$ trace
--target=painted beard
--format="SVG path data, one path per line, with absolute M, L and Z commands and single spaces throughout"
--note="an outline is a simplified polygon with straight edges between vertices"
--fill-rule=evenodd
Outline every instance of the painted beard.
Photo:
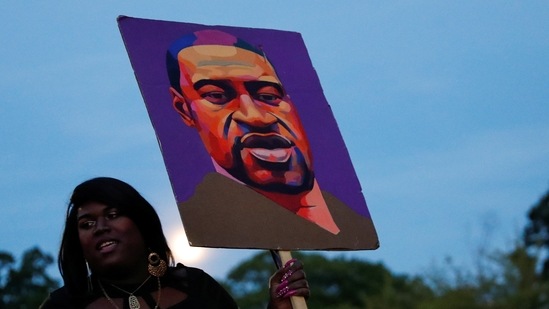
M 312 189 L 314 182 L 314 174 L 307 165 L 303 154 L 300 149 L 296 148 L 295 144 L 275 133 L 249 133 L 241 137 L 236 138 L 232 149 L 233 163 L 233 167 L 226 171 L 237 179 L 252 187 L 266 191 L 288 194 L 298 194 Z M 271 175 L 272 178 L 280 177 L 282 181 L 274 182 L 260 183 L 252 178 L 249 173 L 254 171 L 245 168 L 250 165 L 244 163 L 243 152 L 246 152 L 246 161 L 251 162 L 259 170 L 264 170 Z M 294 182 L 289 181 L 283 176 L 287 173 L 291 173 L 293 171 L 299 175 L 299 180 Z

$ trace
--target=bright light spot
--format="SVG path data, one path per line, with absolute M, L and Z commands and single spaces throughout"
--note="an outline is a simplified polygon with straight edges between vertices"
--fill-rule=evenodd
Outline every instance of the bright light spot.
M 175 259 L 176 264 L 178 262 L 191 266 L 197 263 L 197 261 L 204 259 L 205 251 L 202 247 L 191 247 L 188 243 L 188 241 L 184 231 L 181 230 L 174 233 L 172 233 L 168 240 L 171 249 Z

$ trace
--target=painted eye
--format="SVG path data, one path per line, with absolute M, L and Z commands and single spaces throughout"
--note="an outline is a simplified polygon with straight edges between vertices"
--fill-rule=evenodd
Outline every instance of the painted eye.
M 235 98 L 236 94 L 234 90 L 231 86 L 226 83 L 222 81 L 215 81 L 210 80 L 206 81 L 198 82 L 199 87 L 197 89 L 198 94 L 204 99 L 213 104 L 217 105 L 221 105 L 229 103 L 233 99 Z
M 282 99 L 279 95 L 270 93 L 258 93 L 255 97 L 256 97 L 256 99 L 265 103 L 273 105 L 278 105 Z
M 282 100 L 282 94 L 277 87 L 269 83 L 266 84 L 262 82 L 258 84 L 249 84 L 250 91 L 253 95 L 254 99 L 270 105 L 279 105 Z
M 206 100 L 213 104 L 220 105 L 228 103 L 231 99 L 225 92 L 221 91 L 211 91 L 202 94 L 201 97 Z

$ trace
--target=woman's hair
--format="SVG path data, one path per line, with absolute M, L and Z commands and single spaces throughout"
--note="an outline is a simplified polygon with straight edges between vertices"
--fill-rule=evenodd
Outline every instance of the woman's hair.
M 152 251 L 157 253 L 169 264 L 173 264 L 173 257 L 162 230 L 160 219 L 151 204 L 144 199 L 138 191 L 128 184 L 117 179 L 106 177 L 101 177 L 88 180 L 77 186 L 74 190 L 68 206 L 64 231 L 58 258 L 58 266 L 64 281 L 65 286 L 70 294 L 76 296 L 84 296 L 88 291 L 88 272 L 80 242 L 77 225 L 77 216 L 78 208 L 87 203 L 94 202 L 117 208 L 121 213 L 131 219 L 140 231 L 146 246 Z

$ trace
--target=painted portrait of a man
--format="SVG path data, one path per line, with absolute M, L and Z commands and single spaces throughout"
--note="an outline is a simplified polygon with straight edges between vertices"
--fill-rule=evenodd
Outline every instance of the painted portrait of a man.
M 294 213 L 315 223 L 333 234 L 339 233 L 339 229 L 332 219 L 314 176 L 312 156 L 306 134 L 295 107 L 276 74 L 275 70 L 262 51 L 227 33 L 215 30 L 204 30 L 185 36 L 174 43 L 168 51 L 167 64 L 171 85 L 170 90 L 175 108 L 187 125 L 196 129 L 213 162 L 218 173 L 245 184 Z
M 359 213 L 329 191 L 322 189 L 322 180 L 317 179 L 317 170 L 324 167 L 315 165 L 313 149 L 302 116 L 313 119 L 316 115 L 301 115 L 293 94 L 279 76 L 276 65 L 271 59 L 271 51 L 263 44 L 252 43 L 220 27 L 192 25 L 171 40 L 165 49 L 165 92 L 169 94 L 169 100 L 148 100 L 144 82 L 140 84 L 154 127 L 156 116 L 149 105 L 170 104 L 172 116 L 164 117 L 172 119 L 175 114 L 180 121 L 171 125 L 170 131 L 183 130 L 198 137 L 210 161 L 201 176 L 193 175 L 199 181 L 181 199 L 177 189 L 178 181 L 172 181 L 182 220 L 190 243 L 198 246 L 285 249 L 373 249 L 378 246 L 377 237 L 368 213 Z M 170 164 L 188 164 L 192 152 L 185 150 L 186 156 L 169 156 L 163 146 L 169 138 L 173 142 L 173 134 L 164 137 L 155 126 L 170 177 L 174 179 Z M 122 32 L 131 59 L 132 53 L 121 21 Z M 201 150 L 195 149 L 194 156 L 203 156 Z M 185 140 L 181 140 L 178 147 L 186 147 Z M 154 83 L 154 91 L 160 88 L 160 83 Z M 139 71 L 132 61 L 139 82 Z M 353 182 L 356 177 L 353 173 L 348 181 Z M 300 102 L 309 105 L 323 102 Z M 178 175 L 179 180 L 186 175 Z

